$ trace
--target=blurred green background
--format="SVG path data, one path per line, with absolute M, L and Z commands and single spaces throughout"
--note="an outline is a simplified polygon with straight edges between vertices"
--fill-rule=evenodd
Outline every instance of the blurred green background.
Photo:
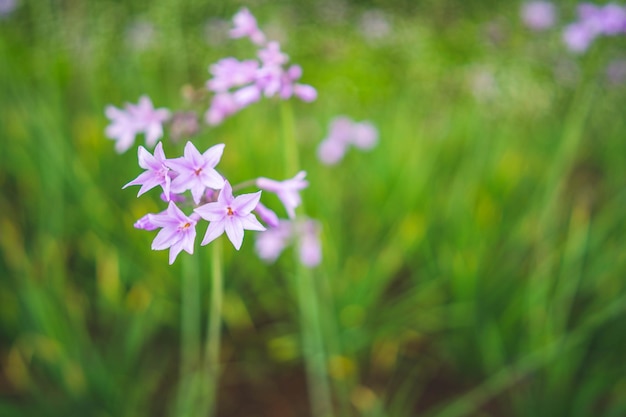
M 104 106 L 135 102 L 146 93 L 159 108 L 186 109 L 182 86 L 202 87 L 208 78 L 207 66 L 226 56 L 252 57 L 249 41 L 227 39 L 230 18 L 242 5 L 249 8 L 270 38 L 280 40 L 284 51 L 305 70 L 302 81 L 316 87 L 320 97 L 312 104 L 291 100 L 302 163 L 311 185 L 303 194 L 308 214 L 322 222 L 324 263 L 313 271 L 320 321 L 318 354 L 336 416 L 626 416 L 626 335 L 623 322 L 626 311 L 626 142 L 625 131 L 626 84 L 606 76 L 607 65 L 626 57 L 624 36 L 597 40 L 586 54 L 572 55 L 561 42 L 561 28 L 575 19 L 575 2 L 555 3 L 559 17 L 554 29 L 534 33 L 520 22 L 520 3 L 492 1 L 251 1 L 247 3 L 188 0 L 121 1 L 23 0 L 0 20 L 0 416 L 174 416 L 180 351 L 181 277 L 190 258 L 200 270 L 202 310 L 208 310 L 210 250 L 196 243 L 196 255 L 181 254 L 173 266 L 167 265 L 167 253 L 149 250 L 154 233 L 133 229 L 135 219 L 165 207 L 154 191 L 137 200 L 136 189 L 120 189 L 140 173 L 135 148 L 119 156 L 104 135 Z M 217 416 L 311 416 L 299 307 L 291 277 L 295 266 L 289 253 L 268 267 L 254 255 L 252 234 L 247 234 L 240 253 L 225 244 L 225 285 Z M 193 138 L 200 150 L 218 142 L 227 144 L 220 168 L 234 182 L 256 177 L 284 178 L 280 153 L 280 103 L 266 99 Z M 369 153 L 351 150 L 341 164 L 328 168 L 317 161 L 315 151 L 333 117 L 343 115 L 374 122 L 380 133 L 380 145 Z M 166 154 L 176 156 L 183 147 L 166 138 Z

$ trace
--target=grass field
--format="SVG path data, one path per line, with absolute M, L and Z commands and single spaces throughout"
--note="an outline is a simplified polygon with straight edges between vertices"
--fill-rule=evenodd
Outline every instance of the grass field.
M 520 3 L 490 1 L 236 2 L 189 0 L 120 1 L 20 0 L 15 10 L 0 19 L 0 416 L 247 416 L 298 417 L 625 416 L 626 408 L 625 316 L 626 312 L 626 83 L 624 35 L 598 38 L 584 53 L 571 53 L 562 42 L 563 27 L 576 19 L 576 2 L 554 2 L 558 17 L 554 28 L 533 32 L 520 20 Z M 231 18 L 242 7 L 248 7 L 270 39 L 280 39 L 283 50 L 304 69 L 301 81 L 318 89 L 316 101 L 263 99 L 213 127 L 206 126 L 191 140 L 201 151 L 219 142 L 227 145 L 219 167 L 234 183 L 257 177 L 287 179 L 303 168 L 309 181 L 299 213 L 320 223 L 323 260 L 315 269 L 301 266 L 292 247 L 269 266 L 255 255 L 255 232 L 247 232 L 240 252 L 224 236 L 207 246 L 199 245 L 206 226 L 199 227 L 194 255 L 182 252 L 170 267 L 166 251 L 150 250 L 155 233 L 132 228 L 138 217 L 166 209 L 155 189 L 136 199 L 137 188 L 121 189 L 139 174 L 136 146 L 145 144 L 141 135 L 129 151 L 118 155 L 105 135 L 107 105 L 121 106 L 147 94 L 158 108 L 204 112 L 209 103 L 186 100 L 191 87 L 201 90 L 210 76 L 206 68 L 224 57 L 250 58 L 256 50 L 248 40 L 228 38 Z M 372 122 L 379 131 L 379 145 L 367 152 L 351 148 L 340 163 L 330 167 L 319 162 L 315 151 L 338 114 Z M 167 128 L 162 142 L 168 156 L 181 156 L 185 140 L 174 142 Z M 266 203 L 284 217 L 279 201 L 270 195 Z M 297 146 L 297 155 L 289 155 L 289 144 Z

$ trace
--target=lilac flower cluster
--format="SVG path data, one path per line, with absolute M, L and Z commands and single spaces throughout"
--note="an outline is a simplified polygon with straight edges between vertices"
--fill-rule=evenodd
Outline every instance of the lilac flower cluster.
M 297 82 L 302 77 L 302 68 L 298 65 L 288 65 L 289 57 L 281 51 L 279 42 L 266 40 L 266 36 L 258 27 L 255 17 L 244 7 L 233 18 L 233 28 L 229 31 L 230 38 L 239 38 L 246 37 L 259 47 L 256 59 L 245 60 L 241 61 L 233 57 L 224 58 L 209 67 L 212 77 L 206 82 L 206 89 L 213 93 L 209 107 L 204 116 L 206 123 L 211 126 L 218 125 L 227 117 L 260 100 L 262 96 L 288 99 L 294 96 L 306 102 L 314 101 L 317 97 L 317 91 L 311 86 Z M 172 138 L 192 137 L 199 130 L 195 113 L 187 111 L 173 114 L 165 108 L 155 109 L 150 98 L 144 95 L 140 99 L 138 104 L 127 103 L 123 110 L 110 105 L 106 109 L 106 115 L 111 121 L 105 132 L 106 136 L 116 141 L 115 148 L 118 153 L 126 152 L 133 144 L 137 134 L 145 133 L 147 147 L 153 147 L 163 135 L 163 125 L 171 122 Z
M 366 121 L 362 122 L 354 122 L 349 118 L 344 116 L 340 116 L 333 119 L 330 126 L 330 131 L 327 137 L 319 144 L 317 152 L 318 157 L 322 163 L 329 165 L 337 164 L 344 156 L 350 145 L 354 146 L 363 150 L 368 150 L 373 148 L 378 143 L 378 132 L 372 123 Z
M 191 142 L 187 142 L 182 157 L 170 159 L 165 156 L 161 141 L 155 148 L 154 154 L 150 154 L 144 147 L 140 146 L 138 150 L 139 166 L 146 171 L 123 187 L 139 185 L 138 196 L 156 187 L 162 187 L 162 199 L 169 203 L 167 209 L 160 213 L 151 213 L 144 216 L 135 223 L 136 228 L 150 231 L 160 229 L 152 244 L 152 250 L 164 250 L 170 248 L 169 261 L 171 265 L 182 250 L 193 255 L 196 235 L 196 227 L 201 220 L 207 220 L 209 224 L 201 244 L 206 245 L 225 233 L 237 251 L 243 244 L 244 230 L 263 231 L 267 228 L 258 220 L 253 211 L 269 226 L 276 226 L 289 221 L 279 219 L 277 214 L 260 203 L 261 191 L 234 196 L 233 187 L 216 169 L 225 148 L 225 144 L 216 144 L 201 154 Z M 300 172 L 293 178 L 282 182 L 262 177 L 234 187 L 241 187 L 247 184 L 255 184 L 262 190 L 275 193 L 283 203 L 290 217 L 295 217 L 294 209 L 301 204 L 300 191 L 308 186 L 304 172 Z M 181 206 L 192 206 L 192 212 L 188 215 L 181 210 Z M 260 254 L 267 252 L 263 244 L 256 246 Z M 191 201 L 183 195 L 188 190 L 191 194 Z
M 129 149 L 134 143 L 135 139 L 138 134 L 144 133 L 146 142 L 149 147 L 153 147 L 156 143 L 163 135 L 163 124 L 170 119 L 171 112 L 166 109 L 155 109 L 152 102 L 149 97 L 144 95 L 139 100 L 138 105 L 127 103 L 124 110 L 115 107 L 111 105 L 107 106 L 105 111 L 107 116 L 111 121 L 105 131 L 106 136 L 111 139 L 116 141 L 115 148 L 118 153 L 122 153 Z
M 563 39 L 566 45 L 572 52 L 581 53 L 587 50 L 595 39 L 600 36 L 614 36 L 626 33 L 626 7 L 611 3 L 601 6 L 588 3 L 581 3 L 577 9 L 578 20 L 564 28 Z
M 319 239 L 320 226 L 317 222 L 310 219 L 305 220 L 289 221 L 282 220 L 275 226 L 262 233 L 258 234 L 256 241 L 256 250 L 259 257 L 266 262 L 274 262 L 286 247 L 293 243 L 297 245 L 300 262 L 304 265 L 312 268 L 321 262 L 321 245 Z
M 281 51 L 280 44 L 275 41 L 267 41 L 264 33 L 259 29 L 255 17 L 244 7 L 233 17 L 234 27 L 229 33 L 232 38 L 249 38 L 255 45 L 259 46 L 257 53 L 257 59 L 253 59 L 240 61 L 232 57 L 225 58 L 210 66 L 209 71 L 213 77 L 206 83 L 207 89 L 215 94 L 205 115 L 206 122 L 212 126 L 220 124 L 225 118 L 260 100 L 262 96 L 269 97 L 277 96 L 284 100 L 295 96 L 304 101 L 309 102 L 315 100 L 318 92 L 311 86 L 298 83 L 302 75 L 302 68 L 298 65 L 287 66 L 289 60 L 288 56 Z

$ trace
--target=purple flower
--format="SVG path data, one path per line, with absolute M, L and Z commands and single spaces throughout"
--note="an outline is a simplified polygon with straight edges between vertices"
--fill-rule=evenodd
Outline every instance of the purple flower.
M 201 155 L 191 142 L 187 142 L 184 151 L 184 156 L 182 157 L 167 160 L 168 166 L 179 174 L 171 183 L 171 190 L 175 193 L 181 193 L 187 190 L 191 190 L 194 202 L 198 205 L 206 188 L 221 189 L 224 185 L 224 179 L 214 168 L 220 161 L 225 145 L 223 144 L 214 145 Z
M 183 250 L 193 255 L 196 232 L 195 227 L 197 223 L 198 217 L 192 214 L 190 217 L 186 216 L 174 203 L 170 201 L 167 210 L 161 213 L 148 215 L 148 220 L 150 227 L 154 226 L 162 228 L 153 241 L 152 246 L 152 250 L 162 250 L 170 248 L 169 259 L 169 265 L 173 264 L 178 254 Z
M 224 186 L 219 194 L 216 202 L 211 202 L 196 208 L 195 212 L 210 223 L 203 240 L 201 244 L 206 245 L 221 235 L 225 232 L 235 249 L 239 250 L 242 244 L 244 235 L 244 230 L 251 230 L 262 231 L 266 229 L 251 212 L 255 209 L 260 200 L 261 192 L 252 193 L 233 197 L 232 188 L 226 180 Z
M 247 8 L 243 8 L 233 17 L 234 28 L 230 30 L 230 37 L 235 38 L 248 37 L 254 43 L 258 45 L 264 44 L 265 40 L 265 36 L 262 31 L 258 27 L 255 17 L 251 14 Z
M 291 219 L 295 217 L 295 208 L 301 204 L 301 197 L 299 191 L 307 187 L 309 183 L 303 179 L 307 176 L 305 171 L 301 171 L 291 179 L 281 181 L 277 181 L 262 177 L 258 178 L 256 181 L 256 185 L 263 190 L 275 193 L 281 201 Z
M 523 4 L 521 13 L 524 24 L 531 29 L 537 31 L 545 30 L 551 28 L 554 24 L 556 19 L 555 12 L 555 8 L 552 3 L 545 1 L 532 1 Z
M 138 161 L 140 167 L 146 170 L 142 173 L 134 180 L 126 184 L 123 188 L 133 185 L 142 185 L 137 196 L 138 197 L 149 190 L 157 186 L 161 186 L 166 196 L 170 194 L 170 185 L 171 183 L 170 170 L 166 164 L 166 160 L 161 141 L 156 146 L 153 157 L 143 146 L 139 146 L 138 151 Z
M 266 47 L 258 51 L 258 55 L 260 59 L 264 66 L 268 67 L 275 66 L 282 66 L 288 62 L 288 56 L 281 51 L 279 42 L 274 41 L 270 41 Z
M 574 23 L 569 25 L 564 29 L 563 36 L 563 40 L 570 51 L 577 53 L 581 53 L 586 51 L 596 36 L 594 32 L 584 25 L 579 23 Z
M 261 259 L 267 262 L 274 262 L 289 244 L 292 237 L 291 221 L 281 220 L 277 226 L 269 228 L 265 231 L 257 235 L 255 246 L 256 253 Z
M 265 206 L 259 202 L 256 207 L 254 211 L 258 214 L 262 221 L 263 221 L 272 227 L 277 227 L 279 223 L 279 219 L 275 212 Z
M 274 262 L 280 255 L 288 245 L 295 242 L 298 250 L 299 259 L 302 264 L 310 268 L 317 266 L 321 262 L 322 256 L 321 244 L 319 238 L 319 226 L 317 222 L 310 219 L 300 221 L 293 221 L 281 220 L 276 227 L 272 227 L 265 231 L 257 235 L 255 249 L 258 257 L 267 262 Z
M 328 136 L 320 143 L 317 152 L 318 157 L 322 163 L 329 165 L 337 164 L 342 158 L 350 145 L 354 146 L 363 150 L 368 150 L 373 148 L 378 143 L 378 131 L 372 123 L 366 121 L 362 122 L 354 122 L 346 116 L 339 116 L 332 120 L 331 123 Z
M 146 214 L 135 222 L 134 225 L 135 228 L 144 230 L 149 231 L 156 230 L 158 227 L 150 220 L 150 216 L 152 216 L 155 214 Z
M 225 92 L 216 94 L 213 98 L 210 106 L 205 115 L 205 120 L 209 125 L 214 126 L 219 124 L 227 117 L 239 110 L 239 106 L 231 93 Z
M 2 18 L 8 16 L 17 8 L 18 4 L 17 0 L 0 0 L 0 18 Z
M 154 146 L 159 138 L 163 136 L 163 123 L 169 119 L 171 113 L 166 109 L 155 109 L 149 97 L 144 95 L 140 99 L 137 105 L 126 103 L 126 110 L 122 110 L 112 106 L 107 106 L 105 111 L 106 115 L 111 121 L 105 132 L 106 136 L 117 141 L 115 147 L 116 151 L 120 153 L 124 152 L 130 148 L 134 142 L 136 134 L 145 133 L 146 140 L 146 144 L 150 147 Z
M 298 242 L 298 247 L 299 257 L 302 264 L 311 268 L 320 264 L 322 257 L 321 244 L 319 238 L 319 227 L 316 221 L 309 220 L 308 221 L 298 224 L 297 232 L 299 237 Z
M 210 91 L 219 92 L 227 92 L 230 88 L 244 85 L 255 81 L 257 70 L 259 66 L 258 61 L 252 60 L 240 61 L 235 58 L 225 58 L 210 66 L 210 72 L 214 77 L 207 82 L 207 87 Z

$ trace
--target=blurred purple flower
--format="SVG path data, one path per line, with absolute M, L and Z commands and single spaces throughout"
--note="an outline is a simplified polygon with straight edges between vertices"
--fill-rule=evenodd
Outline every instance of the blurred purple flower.
M 211 91 L 218 92 L 226 92 L 231 88 L 241 86 L 252 82 L 256 79 L 257 70 L 259 65 L 257 61 L 253 60 L 240 61 L 235 58 L 225 58 L 210 66 L 210 72 L 214 77 L 207 82 L 207 88 Z
M 212 100 L 209 108 L 205 114 L 205 120 L 209 125 L 214 126 L 219 124 L 227 117 L 238 111 L 240 107 L 235 100 L 235 98 L 231 93 L 223 92 L 215 95 Z
M 267 230 L 261 233 L 257 234 L 255 245 L 255 249 L 259 258 L 267 262 L 274 262 L 289 244 L 292 236 L 291 221 L 281 220 L 277 226 L 268 228 Z
M 156 230 L 158 227 L 150 220 L 150 216 L 152 216 L 155 214 L 146 214 L 135 222 L 134 225 L 135 228 L 144 230 L 149 231 Z
M 288 62 L 288 56 L 281 51 L 279 42 L 274 41 L 270 41 L 266 47 L 258 51 L 258 56 L 264 66 L 268 67 L 271 66 L 282 66 Z
M 283 220 L 279 222 L 278 226 L 269 228 L 265 231 L 257 235 L 255 246 L 255 250 L 257 254 L 263 261 L 270 262 L 274 262 L 289 244 L 295 243 L 297 247 L 300 262 L 304 265 L 310 268 L 317 266 L 321 262 L 322 256 L 321 243 L 319 239 L 319 224 L 315 221 L 310 219 L 293 221 Z
M 226 181 L 216 201 L 197 207 L 194 211 L 206 220 L 210 222 L 203 240 L 201 244 L 206 245 L 221 235 L 225 232 L 235 249 L 239 250 L 242 244 L 245 230 L 265 231 L 265 227 L 260 223 L 252 212 L 256 207 L 260 200 L 261 192 L 251 193 L 233 197 L 231 185 Z
M 277 227 L 279 224 L 279 219 L 275 212 L 265 206 L 259 202 L 254 210 L 258 214 L 262 221 L 272 227 Z
M 126 110 L 122 110 L 110 105 L 105 108 L 106 116 L 112 121 L 107 127 L 105 132 L 106 136 L 116 141 L 115 150 L 120 153 L 124 152 L 130 148 L 134 142 L 136 134 L 144 133 L 146 138 L 146 144 L 150 147 L 154 146 L 163 134 L 163 123 L 167 121 L 170 117 L 170 111 L 163 108 L 159 109 L 155 109 L 149 97 L 144 95 L 140 99 L 137 105 L 126 103 Z
M 170 248 L 169 259 L 169 265 L 173 264 L 178 254 L 183 250 L 193 255 L 196 232 L 195 227 L 199 218 L 197 215 L 186 216 L 174 203 L 170 201 L 167 210 L 159 214 L 152 214 L 148 215 L 148 227 L 156 226 L 162 228 L 153 241 L 152 246 L 152 250 L 162 250 Z
M 564 30 L 563 35 L 563 40 L 570 51 L 577 53 L 581 53 L 586 51 L 596 36 L 593 31 L 589 29 L 586 25 L 578 23 L 569 24 Z
M 146 170 L 142 173 L 134 180 L 126 184 L 123 188 L 134 185 L 142 185 L 137 196 L 138 197 L 154 187 L 161 186 L 166 196 L 170 194 L 170 185 L 171 183 L 170 170 L 166 164 L 166 158 L 163 149 L 162 142 L 159 142 L 154 151 L 154 156 L 149 153 L 143 146 L 139 146 L 138 151 L 138 162 L 140 167 Z
M 308 182 L 303 179 L 307 176 L 305 171 L 300 171 L 293 178 L 282 181 L 277 181 L 262 177 L 257 178 L 256 185 L 262 190 L 271 192 L 276 194 L 285 208 L 290 218 L 295 218 L 295 210 L 302 202 L 300 194 L 300 191 L 308 186 Z
M 14 12 L 18 5 L 18 1 L 16 0 L 0 0 L 0 19 L 4 17 L 7 17 Z
M 254 43 L 258 45 L 264 44 L 265 40 L 265 36 L 262 31 L 258 27 L 255 17 L 251 14 L 247 8 L 243 8 L 233 17 L 234 28 L 230 30 L 230 37 L 235 38 L 248 37 Z
M 556 19 L 556 11 L 554 6 L 551 2 L 543 1 L 531 1 L 523 4 L 521 12 L 522 20 L 527 27 L 536 31 L 546 30 L 554 26 Z
M 220 161 L 225 145 L 221 144 L 214 145 L 202 154 L 201 154 L 191 142 L 187 142 L 184 151 L 184 156 L 182 157 L 167 160 L 168 166 L 179 174 L 171 183 L 171 190 L 175 193 L 181 193 L 187 190 L 191 190 L 192 196 L 195 204 L 199 204 L 204 192 L 206 188 L 221 189 L 224 185 L 224 179 L 214 168 Z
M 372 123 L 366 121 L 362 122 L 355 122 L 345 116 L 338 116 L 331 121 L 329 133 L 327 137 L 322 141 L 318 147 L 317 154 L 321 162 L 328 165 L 332 165 L 338 163 L 342 158 L 350 145 L 354 146 L 363 150 L 369 150 L 376 146 L 378 139 L 378 131 Z

